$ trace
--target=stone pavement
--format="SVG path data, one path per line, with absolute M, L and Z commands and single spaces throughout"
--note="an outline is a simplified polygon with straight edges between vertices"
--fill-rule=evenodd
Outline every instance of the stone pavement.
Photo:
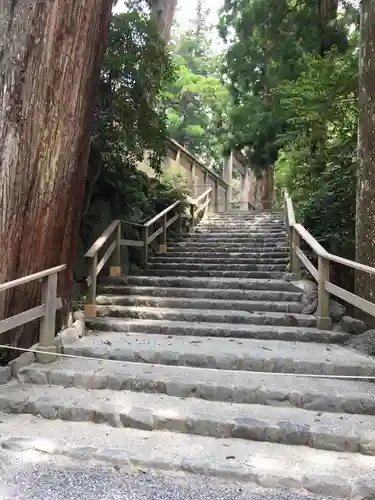
M 315 316 L 302 314 L 301 291 L 287 280 L 288 255 L 286 237 L 281 214 L 248 213 L 244 214 L 217 214 L 202 222 L 197 230 L 171 243 L 167 253 L 152 257 L 149 271 L 136 276 L 103 279 L 98 289 L 99 317 L 87 319 L 88 334 L 84 338 L 63 343 L 63 353 L 91 359 L 61 359 L 49 365 L 30 364 L 17 371 L 17 378 L 0 387 L 0 446 L 9 454 L 38 453 L 44 456 L 110 464 L 116 467 L 137 467 L 194 473 L 269 488 L 285 488 L 335 497 L 362 500 L 375 495 L 375 386 L 372 382 L 329 378 L 308 378 L 308 374 L 340 376 L 375 376 L 375 360 L 345 347 L 350 338 L 347 333 L 317 330 Z

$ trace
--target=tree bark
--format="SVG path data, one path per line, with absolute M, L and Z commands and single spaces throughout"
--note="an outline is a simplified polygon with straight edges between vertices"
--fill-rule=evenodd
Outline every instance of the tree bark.
M 168 42 L 170 36 L 170 32 L 177 4 L 177 0 L 151 0 L 152 7 L 152 11 L 159 27 L 159 32 L 162 38 L 167 42 Z
M 67 270 L 59 279 L 59 293 L 62 298 L 69 299 L 77 235 L 82 209 L 96 88 L 98 83 L 105 47 L 112 0 L 4 0 L 0 17 L 0 283 L 33 273 L 63 263 L 67 264 Z M 39 294 L 38 285 L 35 284 L 0 295 L 0 319 L 34 306 Z M 36 339 L 21 332 L 21 344 L 29 344 Z
M 375 86 L 375 11 L 372 0 L 363 0 L 361 4 L 361 34 L 359 64 L 359 115 L 358 138 L 358 152 L 359 160 L 357 184 L 356 229 L 356 261 L 375 267 Z M 356 293 L 367 300 L 375 301 L 375 277 L 367 274 L 357 272 L 356 277 Z

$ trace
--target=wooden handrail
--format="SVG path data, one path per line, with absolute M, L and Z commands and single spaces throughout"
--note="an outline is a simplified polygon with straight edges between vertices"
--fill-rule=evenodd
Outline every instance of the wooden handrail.
M 53 274 L 58 273 L 62 271 L 66 268 L 65 264 L 58 266 L 36 273 L 11 281 L 0 284 L 0 292 L 13 288 L 17 286 L 25 284 L 45 278 Z
M 181 202 L 178 200 L 169 206 L 161 212 L 155 216 L 150 220 L 143 225 L 143 227 L 148 227 L 150 226 L 162 217 L 178 206 Z
M 90 258 L 94 257 L 102 247 L 107 241 L 108 239 L 117 228 L 119 226 L 120 222 L 119 220 L 114 220 L 94 243 L 86 253 L 84 256 Z
M 40 320 L 38 349 L 44 353 L 36 353 L 36 360 L 41 363 L 48 363 L 54 361 L 56 356 L 52 355 L 57 352 L 56 345 L 54 340 L 55 334 L 56 311 L 62 307 L 62 303 L 61 299 L 57 297 L 57 274 L 67 268 L 65 264 L 53 267 L 0 285 L 0 292 L 8 290 L 18 286 L 37 281 L 42 279 L 42 304 L 7 318 L 0 320 L 0 334 L 20 327 L 39 318 Z M 45 354 L 46 352 L 51 354 Z
M 196 198 L 191 199 L 191 204 L 198 205 L 200 201 L 210 194 L 212 191 L 212 187 L 209 187 L 207 190 Z
M 318 256 L 322 257 L 327 258 L 329 254 L 326 251 L 310 233 L 300 224 L 295 223 L 290 225 L 291 227 L 295 229 L 300 236 Z
M 143 250 L 143 267 L 147 270 L 148 262 L 148 248 L 150 244 L 160 236 L 161 242 L 159 246 L 159 252 L 167 252 L 167 229 L 175 223 L 178 223 L 178 232 L 182 232 L 183 206 L 183 202 L 178 200 L 166 208 L 144 224 L 134 223 L 130 221 L 123 221 L 123 223 L 132 224 L 142 229 L 142 240 L 130 240 L 121 238 L 122 220 L 114 220 L 96 241 L 86 253 L 85 257 L 91 259 L 90 264 L 90 274 L 86 280 L 88 287 L 85 306 L 85 315 L 90 316 L 96 316 L 96 295 L 97 277 L 113 254 L 115 254 L 114 262 L 110 269 L 110 276 L 121 276 L 121 246 L 132 247 L 141 247 Z M 190 199 L 188 202 L 191 206 L 192 225 L 194 226 L 197 215 L 201 212 L 205 214 L 211 201 L 210 194 L 213 191 L 211 186 L 203 194 L 194 199 Z M 149 235 L 149 227 L 162 218 L 162 225 Z M 98 258 L 98 253 L 107 242 L 110 243 L 107 248 L 104 254 L 100 260 Z M 167 215 L 177 208 L 179 210 L 171 217 L 167 220 Z M 110 242 L 110 238 L 116 232 L 116 239 Z M 204 203 L 199 203 L 204 199 Z
M 360 271 L 375 275 L 375 268 L 329 253 L 317 241 L 302 225 L 295 222 L 294 210 L 292 200 L 286 192 L 284 194 L 286 210 L 286 224 L 291 233 L 290 244 L 292 271 L 295 279 L 298 279 L 301 261 L 318 283 L 318 327 L 326 329 L 331 327 L 331 321 L 329 315 L 329 293 L 338 297 L 371 315 L 375 317 L 375 304 L 368 301 L 335 285 L 329 281 L 329 265 L 330 261 L 335 262 Z M 300 247 L 300 239 L 307 243 L 318 257 L 318 268 L 316 268 L 304 253 Z

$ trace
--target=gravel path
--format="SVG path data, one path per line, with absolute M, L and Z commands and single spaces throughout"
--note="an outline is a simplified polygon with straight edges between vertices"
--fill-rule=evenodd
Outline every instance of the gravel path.
M 199 476 L 158 474 L 141 470 L 130 471 L 118 470 L 112 467 L 105 467 L 101 464 L 91 464 L 73 461 L 63 457 L 53 457 L 35 452 L 24 452 L 20 453 L 0 452 L 0 500 L 7 500 L 161 500 L 301 500 L 327 500 L 327 498 L 289 490 L 271 490 L 249 489 L 236 482 L 228 483 L 212 478 L 208 479 Z

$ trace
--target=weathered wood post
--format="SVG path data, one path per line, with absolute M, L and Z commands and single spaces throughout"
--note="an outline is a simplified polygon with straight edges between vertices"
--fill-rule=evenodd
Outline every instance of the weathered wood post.
M 116 232 L 115 247 L 113 255 L 113 264 L 110 268 L 110 276 L 121 276 L 121 225 L 121 221 L 119 221 L 118 226 Z
M 97 253 L 94 253 L 91 258 L 90 273 L 89 280 L 89 284 L 86 296 L 84 307 L 84 313 L 85 317 L 96 317 L 96 289 L 97 281 L 96 283 L 97 271 Z
M 182 232 L 182 223 L 183 217 L 184 205 L 182 201 L 180 201 L 178 208 L 179 217 L 177 223 L 178 221 L 177 230 L 180 235 Z
M 36 358 L 37 362 L 45 364 L 50 363 L 56 360 L 56 358 L 53 354 L 57 352 L 55 341 L 56 302 L 57 298 L 57 273 L 53 273 L 44 280 L 42 286 L 42 303 L 44 304 L 45 308 L 44 316 L 40 319 L 40 328 L 38 349 L 45 352 L 51 353 L 52 354 L 36 353 Z
M 143 267 L 146 271 L 148 268 L 148 244 L 149 230 L 148 226 L 144 226 L 143 229 Z
M 317 327 L 324 330 L 328 330 L 331 329 L 332 321 L 330 317 L 329 308 L 329 294 L 325 288 L 325 284 L 329 279 L 329 260 L 324 257 L 320 256 L 318 258 L 318 297 L 317 320 Z
M 195 224 L 195 205 L 193 204 L 190 205 L 191 222 L 191 227 L 194 228 Z
M 214 202 L 215 209 L 216 214 L 219 210 L 219 185 L 218 180 L 219 179 L 215 178 L 215 204 Z
M 291 238 L 292 236 L 291 253 L 291 271 L 293 275 L 293 279 L 300 279 L 301 275 L 300 262 L 297 252 L 297 249 L 299 249 L 301 239 L 299 233 L 293 228 L 292 227 L 291 234 L 292 232 Z
M 162 221 L 162 241 L 160 245 L 159 246 L 159 252 L 164 253 L 168 252 L 167 251 L 167 215 L 166 213 L 163 217 Z

